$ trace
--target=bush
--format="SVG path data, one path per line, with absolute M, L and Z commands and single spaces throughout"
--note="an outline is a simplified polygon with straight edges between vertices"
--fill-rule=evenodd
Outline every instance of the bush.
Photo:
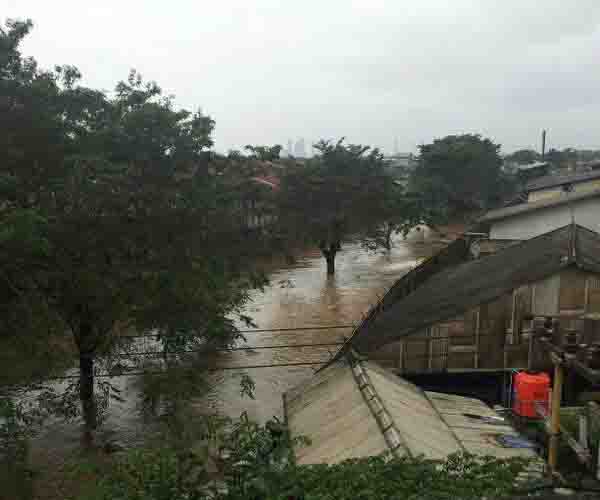
M 212 475 L 207 472 L 208 452 L 202 456 L 178 445 L 158 447 L 129 452 L 103 473 L 93 496 L 88 495 L 82 498 L 98 500 L 285 500 L 381 500 L 401 498 L 435 500 L 474 499 L 498 497 L 512 493 L 515 478 L 528 463 L 523 459 L 500 459 L 462 454 L 453 455 L 443 461 L 427 460 L 421 457 L 413 458 L 372 457 L 348 460 L 338 465 L 295 465 L 291 453 L 292 443 L 285 428 L 275 421 L 262 426 L 252 423 L 243 415 L 239 422 L 217 425 L 212 436 L 219 457 L 213 462 L 219 467 Z M 213 487 L 216 477 L 221 485 L 219 490 Z
M 127 452 L 104 470 L 93 468 L 86 472 L 92 472 L 98 479 L 91 489 L 79 498 L 88 500 L 201 500 L 208 497 L 201 489 L 208 484 L 208 477 L 204 468 L 204 464 L 196 461 L 172 448 L 167 446 L 156 448 L 146 448 Z
M 15 500 L 28 499 L 32 494 L 32 473 L 28 466 L 28 422 L 22 407 L 14 402 L 10 397 L 0 397 L 0 498 Z
M 419 458 L 398 458 L 374 457 L 350 460 L 334 465 L 289 466 L 266 477 L 263 482 L 246 484 L 244 488 L 231 489 L 223 500 L 291 500 L 362 500 L 409 499 L 442 500 L 458 499 L 465 500 L 506 495 L 511 492 L 516 475 L 522 470 L 526 462 L 518 459 L 500 460 L 488 457 L 477 457 L 470 455 L 460 454 L 449 457 L 446 461 L 436 461 Z

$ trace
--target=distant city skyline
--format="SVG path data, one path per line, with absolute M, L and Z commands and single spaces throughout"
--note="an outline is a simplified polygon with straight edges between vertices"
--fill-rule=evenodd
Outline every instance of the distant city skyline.
M 301 156 L 295 151 L 299 141 L 304 140 L 304 157 L 313 157 L 316 151 L 312 146 L 322 139 L 321 138 L 309 140 L 304 137 L 289 138 L 285 141 L 277 141 L 267 144 L 252 144 L 271 146 L 278 145 L 282 146 L 282 155 L 287 156 L 291 150 L 291 156 Z M 358 140 L 354 141 L 346 139 L 346 142 L 360 144 L 377 148 L 386 156 L 390 156 L 396 154 L 418 154 L 420 144 L 416 145 L 411 149 L 400 149 L 398 136 L 391 136 L 387 144 L 380 145 L 376 144 L 370 144 Z M 501 154 L 505 155 L 513 152 L 519 149 L 532 149 L 541 152 L 540 130 L 536 134 L 532 134 L 532 140 L 531 144 L 525 144 L 516 149 L 512 149 L 502 148 Z M 551 149 L 563 149 L 570 146 L 562 146 L 552 145 L 550 136 L 546 144 L 546 152 Z M 217 147 L 214 149 L 220 153 L 226 153 L 232 149 L 242 150 L 243 146 L 241 147 L 222 150 Z M 592 149 L 600 150 L 600 145 L 596 148 L 574 147 L 579 150 Z M 326 140 L 336 141 L 340 138 L 323 138 Z M 427 142 L 431 142 L 440 137 L 431 137 Z M 457 132 L 457 134 L 462 133 L 480 133 L 473 130 L 473 132 Z

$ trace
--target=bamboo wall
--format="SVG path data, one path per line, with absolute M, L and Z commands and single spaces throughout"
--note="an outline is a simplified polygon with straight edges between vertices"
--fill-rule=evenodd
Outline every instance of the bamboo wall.
M 455 318 L 429 326 L 403 340 L 388 344 L 374 352 L 368 354 L 369 358 L 388 368 L 404 373 L 414 373 L 515 368 L 528 368 L 529 356 L 537 360 L 536 353 L 530 351 L 529 342 L 532 326 L 531 316 L 550 315 L 559 317 L 562 331 L 573 328 L 583 330 L 582 316 L 600 314 L 600 275 L 586 273 L 572 268 L 538 282 L 520 287 L 490 303 L 483 304 Z

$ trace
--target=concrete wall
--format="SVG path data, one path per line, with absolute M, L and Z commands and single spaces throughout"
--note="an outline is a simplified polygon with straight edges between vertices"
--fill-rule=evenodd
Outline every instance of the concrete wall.
M 576 201 L 572 205 L 566 204 L 553 207 L 539 209 L 531 212 L 517 215 L 491 223 L 490 239 L 528 239 L 572 223 L 571 206 L 576 223 L 600 233 L 600 197 Z

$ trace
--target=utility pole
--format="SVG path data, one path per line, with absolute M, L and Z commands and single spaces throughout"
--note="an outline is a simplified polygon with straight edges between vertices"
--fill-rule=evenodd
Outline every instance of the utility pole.
M 561 403 L 563 379 L 563 370 L 562 361 L 554 356 L 552 356 L 554 365 L 554 382 L 552 390 L 551 410 L 550 437 L 548 459 L 548 464 L 552 472 L 555 472 L 557 468 L 558 458 L 558 452 L 560 429 L 560 419 Z
M 542 143 L 541 158 L 543 162 L 545 159 L 546 138 L 546 129 L 542 130 Z

